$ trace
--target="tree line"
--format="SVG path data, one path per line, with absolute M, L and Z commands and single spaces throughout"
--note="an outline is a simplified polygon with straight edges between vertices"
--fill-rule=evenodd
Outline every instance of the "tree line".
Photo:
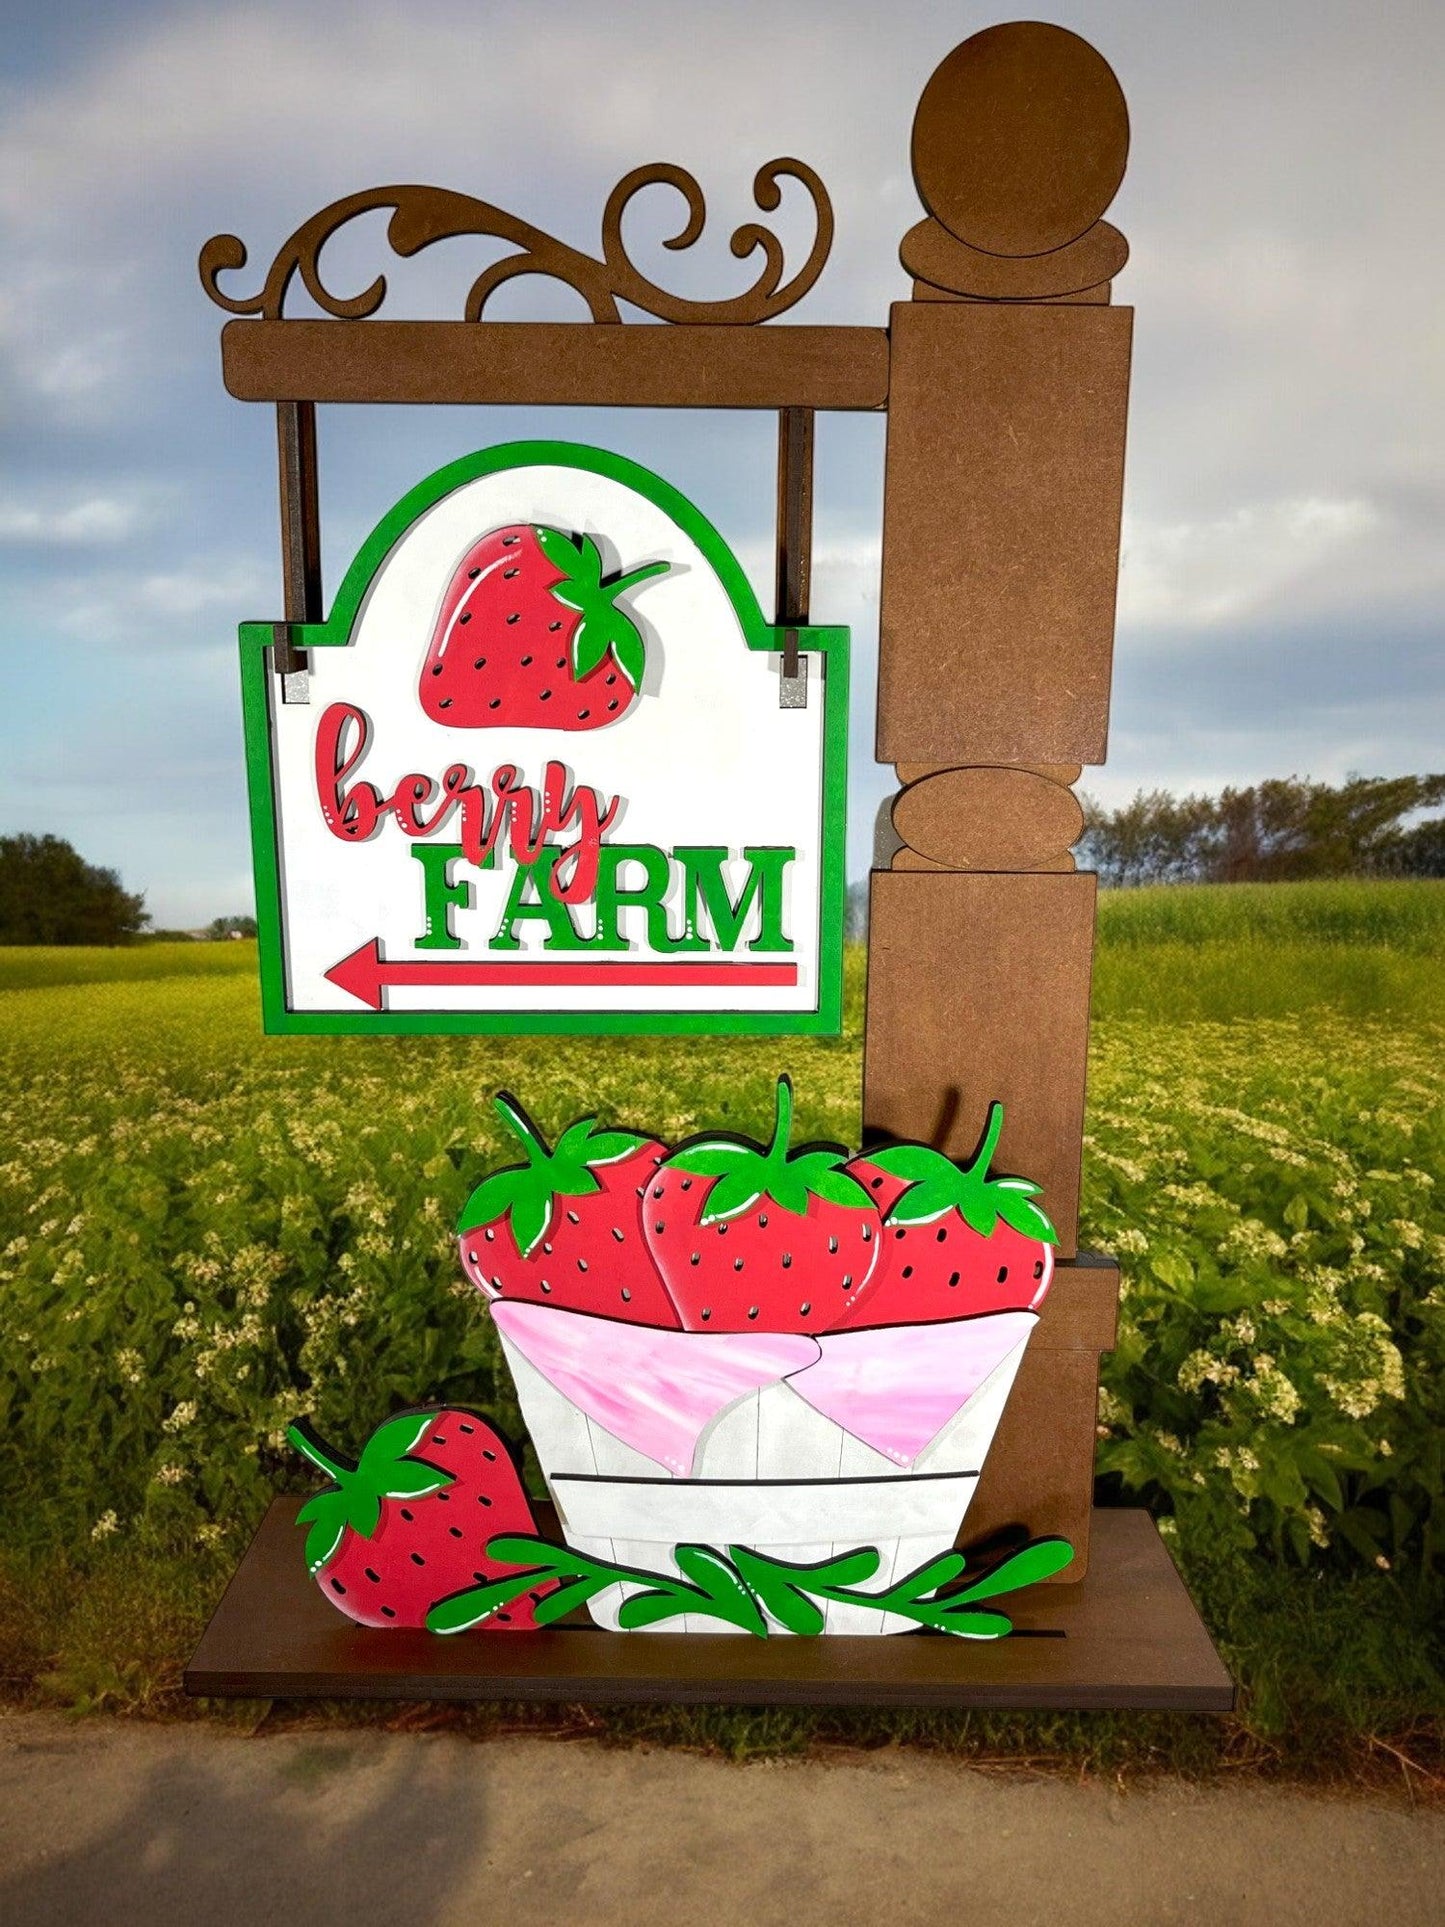
M 1130 803 L 1111 811 L 1085 797 L 1086 832 L 1076 852 L 1080 868 L 1097 870 L 1102 884 L 1118 886 L 1190 882 L 1257 882 L 1345 876 L 1445 877 L 1445 817 L 1409 820 L 1445 801 L 1445 774 L 1389 778 L 1352 778 L 1337 786 L 1289 776 L 1210 795 L 1175 796 L 1163 790 L 1139 791 Z

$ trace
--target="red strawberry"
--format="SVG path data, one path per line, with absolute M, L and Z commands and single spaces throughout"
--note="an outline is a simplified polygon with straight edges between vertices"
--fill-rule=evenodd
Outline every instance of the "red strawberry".
M 639 1228 L 638 1201 L 666 1151 L 661 1142 L 628 1132 L 599 1130 L 590 1116 L 567 1127 L 553 1151 L 513 1098 L 502 1092 L 495 1101 L 497 1110 L 526 1152 L 527 1163 L 493 1173 L 474 1190 L 458 1222 L 461 1261 L 469 1279 L 489 1296 L 537 1302 L 652 1326 L 677 1327 L 678 1320 Z
M 496 530 L 479 539 L 459 562 L 442 604 L 420 680 L 419 699 L 428 718 L 453 727 L 523 726 L 575 731 L 596 729 L 621 718 L 642 684 L 646 652 L 638 628 L 615 601 L 622 592 L 668 571 L 669 563 L 654 562 L 604 584 L 601 554 L 590 535 L 574 540 L 550 527 L 519 524 Z
M 694 1140 L 666 1158 L 644 1200 L 643 1231 L 685 1329 L 715 1331 L 821 1332 L 835 1328 L 862 1297 L 878 1257 L 880 1221 L 866 1190 L 842 1169 L 845 1151 L 816 1144 L 788 1152 L 792 1112 L 792 1087 L 785 1077 L 779 1081 L 774 1135 L 767 1149 L 744 1138 L 714 1135 Z
M 1051 1283 L 1056 1232 L 1036 1200 L 1041 1188 L 1025 1178 L 987 1175 L 1002 1127 L 1004 1110 L 997 1101 L 990 1106 L 983 1140 L 970 1166 L 962 1167 L 935 1150 L 916 1144 L 892 1145 L 853 1160 L 846 1168 L 870 1193 L 884 1218 L 881 1255 L 866 1305 L 843 1321 L 851 1328 L 933 1322 L 1004 1310 L 1036 1310 Z
M 533 1534 L 536 1528 L 516 1464 L 505 1441 L 482 1416 L 466 1409 L 432 1409 L 405 1413 L 377 1427 L 355 1464 L 322 1444 L 304 1421 L 287 1428 L 291 1443 L 336 1482 L 302 1507 L 297 1522 L 308 1526 L 307 1562 L 328 1600 L 353 1621 L 373 1627 L 423 1627 L 430 1607 L 452 1594 L 518 1570 L 489 1558 L 485 1548 L 494 1537 L 507 1533 Z M 527 1595 L 485 1623 L 502 1629 L 533 1630 L 533 1596 Z

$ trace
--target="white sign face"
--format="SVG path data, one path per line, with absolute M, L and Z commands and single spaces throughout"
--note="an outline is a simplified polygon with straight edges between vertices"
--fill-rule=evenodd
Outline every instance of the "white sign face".
M 266 654 L 271 625 L 243 626 L 243 671 L 267 1029 L 275 1031 L 833 1031 L 839 1027 L 847 693 L 847 631 L 799 629 L 807 706 L 783 707 L 782 631 L 765 626 L 744 573 L 711 524 L 661 479 L 618 456 L 563 444 L 529 443 L 483 452 L 429 477 L 387 517 L 348 572 L 328 623 L 291 631 L 310 659 L 305 701 L 285 701 Z

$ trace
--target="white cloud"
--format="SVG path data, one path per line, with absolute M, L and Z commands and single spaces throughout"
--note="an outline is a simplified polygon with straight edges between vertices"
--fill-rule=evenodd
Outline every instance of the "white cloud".
M 0 499 L 0 544 L 71 547 L 111 544 L 131 536 L 147 518 L 141 501 L 98 494 L 83 497 L 64 505 Z
M 257 563 L 223 557 L 174 569 L 135 573 L 119 570 L 90 573 L 72 588 L 58 592 L 57 618 L 65 631 L 94 643 L 126 642 L 141 645 L 192 644 L 198 624 L 204 628 L 204 640 L 232 642 L 237 624 L 276 599 L 269 574 Z
M 1372 504 L 1359 498 L 1336 501 L 1309 498 L 1249 504 L 1212 518 L 1163 524 L 1134 523 L 1122 555 L 1119 606 L 1120 626 L 1208 627 L 1278 610 L 1291 591 L 1299 591 L 1328 564 L 1333 569 L 1356 566 L 1362 544 L 1382 527 L 1382 516 Z

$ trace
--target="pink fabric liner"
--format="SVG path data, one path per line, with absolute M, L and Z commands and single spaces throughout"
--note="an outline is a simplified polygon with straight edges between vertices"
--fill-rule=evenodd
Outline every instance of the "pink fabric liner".
M 489 1308 L 498 1327 L 548 1381 L 613 1436 L 682 1476 L 690 1472 L 700 1435 L 716 1415 L 742 1397 L 818 1360 L 819 1342 L 807 1336 L 769 1333 L 705 1334 L 658 1329 L 526 1303 L 495 1300 Z
M 963 1320 L 828 1334 L 821 1341 L 821 1360 L 789 1378 L 791 1388 L 818 1411 L 900 1466 L 909 1466 L 1037 1322 L 1033 1311 L 1009 1311 Z

